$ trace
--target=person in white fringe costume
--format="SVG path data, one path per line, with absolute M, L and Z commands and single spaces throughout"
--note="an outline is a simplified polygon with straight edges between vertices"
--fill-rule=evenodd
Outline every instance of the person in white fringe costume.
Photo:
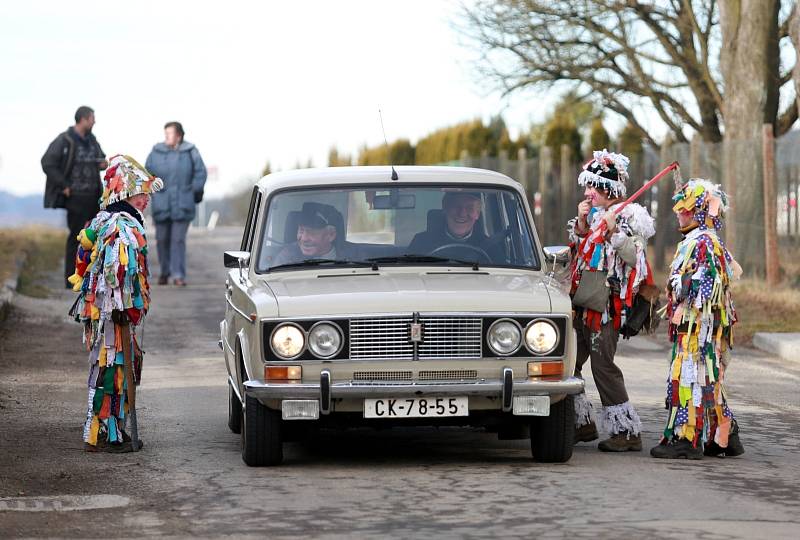
M 641 451 L 641 421 L 628 397 L 622 371 L 614 362 L 618 339 L 641 283 L 653 282 L 646 259 L 646 242 L 655 232 L 652 218 L 644 207 L 635 203 L 627 204 L 618 215 L 613 212 L 623 201 L 626 196 L 628 157 L 605 150 L 593 152 L 593 159 L 585 165 L 578 179 L 579 185 L 585 188 L 585 199 L 578 204 L 578 216 L 567 223 L 573 255 L 571 286 L 577 342 L 576 376 L 582 376 L 582 369 L 586 361 L 591 359 L 592 373 L 602 404 L 597 418 L 592 405 L 584 392 L 575 396 L 576 422 L 575 443 L 599 439 L 598 426 L 610 435 L 597 446 L 603 452 Z

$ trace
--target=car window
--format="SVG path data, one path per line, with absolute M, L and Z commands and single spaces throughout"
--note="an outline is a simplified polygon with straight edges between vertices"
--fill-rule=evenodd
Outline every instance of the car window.
M 312 265 L 349 265 L 370 262 L 407 265 L 477 263 L 482 266 L 503 266 L 539 268 L 534 238 L 518 191 L 502 187 L 449 184 L 438 186 L 426 185 L 399 187 L 391 185 L 333 189 L 329 188 L 284 190 L 274 194 L 268 200 L 258 254 L 258 272 Z

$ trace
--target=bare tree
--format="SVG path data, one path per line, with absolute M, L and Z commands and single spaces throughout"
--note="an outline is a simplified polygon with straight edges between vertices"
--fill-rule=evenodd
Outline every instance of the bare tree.
M 481 53 L 479 72 L 504 92 L 511 93 L 527 87 L 549 89 L 560 85 L 574 89 L 625 117 L 644 139 L 657 146 L 655 138 L 642 120 L 645 114 L 655 113 L 669 130 L 672 140 L 687 143 L 691 132 L 698 132 L 705 141 L 722 141 L 725 93 L 725 82 L 719 61 L 722 38 L 719 7 L 716 0 L 664 0 L 657 2 L 642 0 L 478 0 L 473 6 L 464 8 L 465 19 L 460 29 Z M 770 122 L 774 124 L 778 135 L 787 130 L 797 118 L 797 105 L 791 106 L 779 116 L 777 90 L 792 79 L 790 72 L 779 73 L 779 55 L 775 54 L 766 64 L 776 89 Z M 780 38 L 788 35 L 788 24 L 779 25 L 774 19 L 775 52 Z M 750 2 L 731 0 L 722 3 L 733 5 Z
M 778 89 L 774 79 L 774 67 L 777 63 L 778 49 L 777 39 L 779 2 L 775 0 L 740 0 L 735 2 L 723 2 L 720 7 L 722 33 L 724 37 L 721 58 L 726 90 L 724 107 L 725 119 L 725 151 L 727 189 L 732 197 L 733 217 L 729 224 L 733 233 L 729 239 L 735 239 L 735 247 L 741 262 L 751 269 L 764 270 L 764 227 L 759 225 L 764 223 L 764 197 L 762 180 L 761 144 L 762 125 L 772 121 L 778 105 Z
M 655 113 L 669 131 L 668 137 L 675 142 L 687 142 L 693 132 L 709 143 L 725 140 L 725 183 L 733 196 L 734 218 L 731 231 L 746 266 L 759 271 L 764 265 L 763 229 L 764 209 L 761 174 L 761 125 L 772 123 L 775 135 L 782 135 L 798 119 L 798 99 L 781 99 L 781 91 L 789 98 L 800 85 L 800 72 L 781 66 L 781 46 L 791 47 L 790 28 L 794 30 L 794 42 L 800 41 L 800 21 L 794 1 L 784 0 L 516 0 L 479 0 L 464 9 L 463 33 L 475 43 L 482 55 L 478 65 L 481 74 L 507 94 L 526 88 L 548 89 L 563 86 L 578 92 L 625 117 L 644 139 L 659 146 L 643 119 Z M 783 111 L 779 111 L 780 102 L 788 103 Z

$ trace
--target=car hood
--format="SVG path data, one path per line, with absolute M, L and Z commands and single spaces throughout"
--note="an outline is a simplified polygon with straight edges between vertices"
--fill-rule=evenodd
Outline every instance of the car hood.
M 538 273 L 505 270 L 501 272 L 439 271 L 360 273 L 324 273 L 304 272 L 294 275 L 267 276 L 265 281 L 277 298 L 279 317 L 328 316 L 356 314 L 410 312 L 527 312 L 551 313 L 550 292 Z

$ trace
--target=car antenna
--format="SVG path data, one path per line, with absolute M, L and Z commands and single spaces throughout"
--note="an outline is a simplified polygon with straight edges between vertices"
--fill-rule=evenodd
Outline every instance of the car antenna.
M 391 177 L 392 180 L 398 180 L 399 178 L 397 173 L 393 166 L 391 158 L 391 154 L 390 150 L 386 136 L 382 115 L 381 109 L 378 109 L 381 125 L 382 130 L 386 148 L 387 150 L 387 156 L 390 162 L 391 172 L 392 170 Z

